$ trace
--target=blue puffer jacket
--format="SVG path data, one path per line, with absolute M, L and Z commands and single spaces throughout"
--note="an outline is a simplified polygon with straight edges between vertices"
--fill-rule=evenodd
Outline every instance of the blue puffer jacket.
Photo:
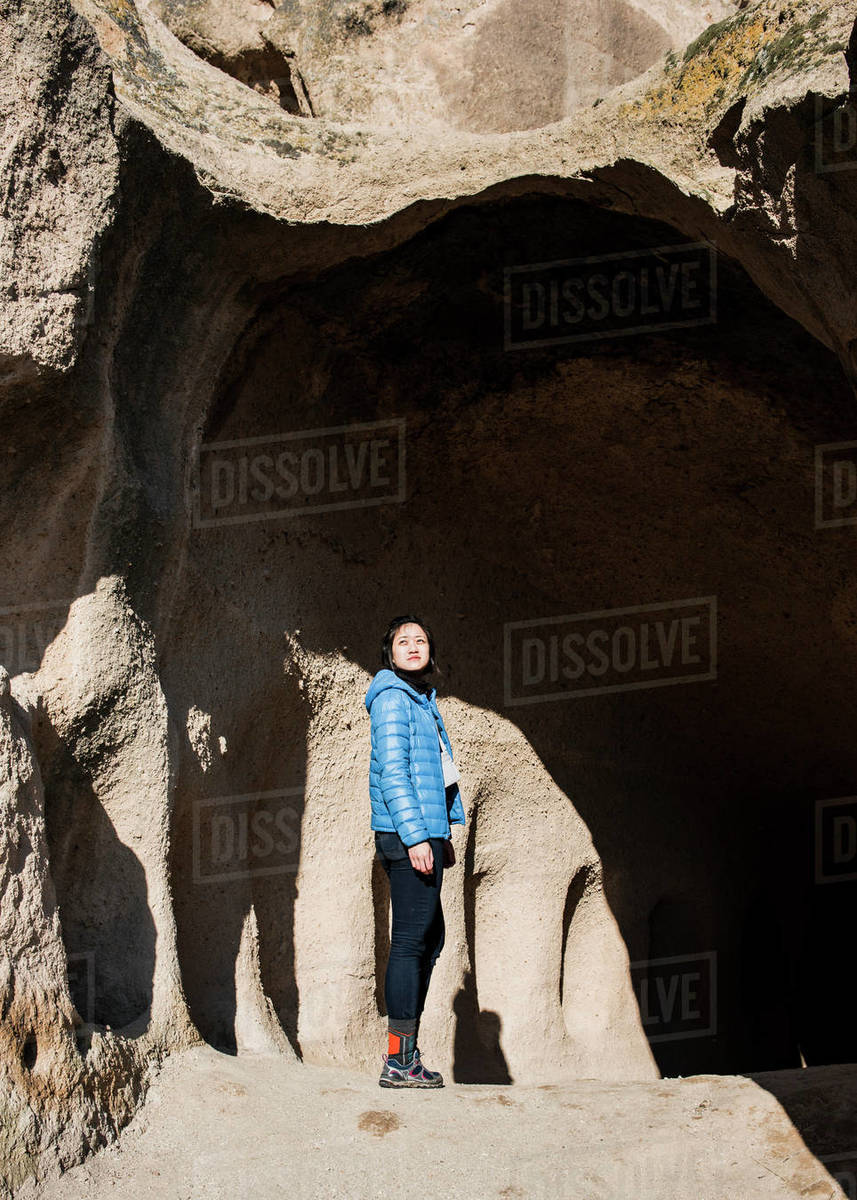
M 432 837 L 450 837 L 450 823 L 466 823 L 458 783 L 449 787 L 449 810 L 444 784 L 436 720 L 440 726 L 447 749 L 452 754 L 451 744 L 435 701 L 436 689 L 432 688 L 425 696 L 391 670 L 384 668 L 375 675 L 367 692 L 365 703 L 371 719 L 371 754 L 369 776 L 372 830 L 397 832 L 408 848 Z

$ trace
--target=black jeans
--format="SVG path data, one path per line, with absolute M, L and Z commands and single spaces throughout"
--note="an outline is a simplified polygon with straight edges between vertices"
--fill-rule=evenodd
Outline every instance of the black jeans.
M 433 856 L 433 872 L 425 875 L 412 866 L 407 849 L 397 833 L 375 831 L 376 854 L 389 878 L 392 914 L 391 944 L 385 979 L 385 999 L 389 1025 L 404 1034 L 413 1033 L 423 1010 L 432 970 L 444 944 L 445 925 L 441 903 L 441 889 L 444 869 L 443 838 L 429 838 Z

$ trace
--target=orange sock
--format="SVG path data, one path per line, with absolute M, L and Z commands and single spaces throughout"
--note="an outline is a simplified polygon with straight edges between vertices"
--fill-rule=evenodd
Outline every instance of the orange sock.
M 394 1057 L 400 1064 L 405 1064 L 411 1060 L 415 1051 L 416 1038 L 415 1034 L 404 1034 L 388 1028 L 388 1057 Z

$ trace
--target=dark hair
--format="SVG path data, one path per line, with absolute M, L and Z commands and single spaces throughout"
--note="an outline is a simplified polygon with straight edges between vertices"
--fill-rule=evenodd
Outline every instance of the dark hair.
M 421 627 L 427 637 L 429 646 L 429 662 L 423 674 L 427 675 L 432 673 L 436 668 L 434 639 L 430 629 L 423 620 L 416 616 L 409 614 L 394 618 L 390 623 L 382 643 L 381 654 L 381 661 L 383 666 L 394 671 L 398 670 L 393 661 L 392 654 L 392 647 L 396 632 L 404 625 L 413 623 Z

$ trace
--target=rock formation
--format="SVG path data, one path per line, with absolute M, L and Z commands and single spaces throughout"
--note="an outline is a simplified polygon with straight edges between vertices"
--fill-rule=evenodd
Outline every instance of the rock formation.
M 432 624 L 439 648 L 439 696 L 461 771 L 467 824 L 444 887 L 447 936 L 424 1020 L 438 1067 L 460 1081 L 627 1080 L 853 1061 L 856 1045 L 842 966 L 854 885 L 826 878 L 816 853 L 830 803 L 853 794 L 857 595 L 849 526 L 827 518 L 823 447 L 852 441 L 856 338 L 852 4 L 770 0 L 758 4 L 484 0 L 283 0 L 3 0 L 0 394 L 5 431 L 0 608 L 0 935 L 0 1095 L 5 1191 L 77 1160 L 127 1122 L 162 1056 L 193 1042 L 373 1071 L 381 1049 L 388 906 L 367 820 L 368 720 L 362 703 L 389 616 L 414 609 Z M 569 683 L 547 659 L 580 622 L 613 645 L 612 678 Z M 846 513 L 849 463 L 844 449 L 833 509 Z

